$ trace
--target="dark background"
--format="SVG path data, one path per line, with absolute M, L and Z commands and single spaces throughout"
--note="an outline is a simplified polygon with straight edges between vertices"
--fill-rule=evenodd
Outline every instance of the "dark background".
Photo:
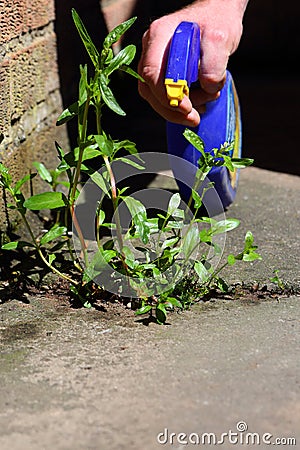
M 300 6 L 297 0 L 291 0 L 285 3 L 275 0 L 250 0 L 244 19 L 244 33 L 238 50 L 230 59 L 229 68 L 233 75 L 240 99 L 243 127 L 243 156 L 253 157 L 257 167 L 300 175 L 300 151 L 298 142 L 300 93 L 298 67 L 300 52 L 299 22 L 300 16 Z M 98 0 L 68 0 L 63 2 L 56 0 L 56 27 L 60 76 L 64 107 L 72 103 L 76 98 L 80 64 L 88 63 L 87 56 L 73 24 L 71 14 L 72 6 L 78 11 L 96 45 L 100 46 L 107 32 Z M 121 81 L 117 76 L 112 87 L 119 102 L 128 114 L 125 119 L 107 111 L 104 127 L 116 139 L 128 138 L 136 142 L 140 151 L 166 151 L 165 122 L 138 96 L 136 80 L 125 75 Z M 181 0 L 165 1 L 138 0 L 133 15 L 137 15 L 138 20 L 127 34 L 124 43 L 136 43 L 139 54 L 141 47 L 141 37 L 151 20 L 188 3 Z M 76 126 L 75 121 L 69 124 L 70 143 L 75 144 Z

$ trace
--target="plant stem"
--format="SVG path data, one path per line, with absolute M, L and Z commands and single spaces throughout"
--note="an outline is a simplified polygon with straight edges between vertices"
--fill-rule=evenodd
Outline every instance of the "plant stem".
M 74 254 L 74 251 L 72 247 L 70 241 L 70 237 L 67 242 L 67 246 L 69 251 L 69 254 L 71 258 L 76 269 L 80 271 L 78 272 L 83 272 L 83 270 L 79 263 L 78 263 Z M 64 222 L 67 229 L 68 229 L 68 212 L 69 212 L 68 208 L 65 208 L 64 211 Z M 81 234 L 78 234 L 79 238 L 80 238 L 82 234 L 79 226 L 79 229 L 75 228 L 78 233 L 80 232 Z M 85 246 L 85 242 L 83 240 L 84 244 Z M 73 217 L 72 215 L 72 219 L 73 221 Z M 74 224 L 75 226 L 75 221 Z M 81 244 L 82 246 L 82 241 Z
M 122 253 L 123 246 L 124 244 L 121 230 L 122 230 L 119 214 L 118 209 L 118 203 L 117 192 L 116 183 L 113 171 L 108 157 L 107 156 L 103 156 L 105 164 L 109 174 L 111 187 L 113 208 L 116 222 L 116 230 L 120 253 Z
M 76 216 L 75 209 L 74 205 L 71 205 L 70 208 L 72 220 L 75 228 L 77 232 L 81 247 L 83 254 L 84 262 L 86 267 L 88 267 L 88 263 L 87 246 L 85 242 L 84 237 L 82 233 L 81 229 Z
M 80 124 L 80 115 L 78 115 L 78 119 L 79 141 L 78 143 L 79 147 L 79 152 L 78 159 L 73 180 L 69 198 L 69 205 L 71 216 L 73 222 L 79 238 L 84 259 L 85 264 L 86 268 L 88 264 L 87 250 L 86 252 L 87 247 L 80 227 L 75 213 L 75 207 L 74 207 L 76 196 L 77 188 L 81 171 L 81 168 L 85 146 L 87 130 L 88 114 L 91 99 L 89 93 L 88 93 L 83 115 L 82 120 L 82 124 Z
M 79 151 L 78 160 L 77 164 L 70 194 L 70 206 L 73 206 L 75 201 L 77 188 L 79 180 L 81 169 L 82 162 L 86 139 L 87 127 L 87 121 L 89 108 L 91 99 L 89 94 L 88 94 L 86 102 L 83 116 L 82 121 L 82 125 L 80 128 L 80 115 L 78 116 L 79 140 L 78 144 L 79 146 Z M 81 128 L 81 133 L 79 132 Z
M 55 273 L 60 277 L 66 280 L 72 284 L 73 285 L 78 287 L 79 283 L 72 279 L 72 278 L 61 272 L 49 263 L 41 250 L 40 246 L 35 237 L 33 233 L 29 223 L 25 215 L 25 214 L 20 211 L 19 211 L 23 220 L 24 223 L 31 237 L 33 243 L 40 257 L 45 264 L 51 271 Z
M 103 158 L 109 175 L 112 195 L 112 202 L 116 223 L 116 230 L 120 253 L 122 254 L 122 250 L 124 245 L 123 240 L 122 233 L 122 229 L 118 209 L 118 198 L 117 193 L 116 182 L 110 161 L 108 156 L 104 155 L 103 154 Z M 96 105 L 96 117 L 97 133 L 100 135 L 102 132 L 101 117 L 101 98 L 99 94 Z M 127 269 L 126 265 L 122 258 L 124 268 Z
M 204 181 L 206 177 L 209 172 L 210 168 L 206 167 L 206 170 L 201 172 L 200 169 L 197 169 L 195 183 L 192 189 L 197 192 L 199 188 Z M 192 200 L 193 198 L 191 193 L 187 206 L 186 210 L 186 214 L 187 213 L 191 206 Z M 198 179 L 197 176 L 200 171 L 201 174 L 201 175 Z
M 228 262 L 225 263 L 217 270 L 212 274 L 207 285 L 208 288 L 211 284 L 211 283 L 217 276 L 228 264 Z

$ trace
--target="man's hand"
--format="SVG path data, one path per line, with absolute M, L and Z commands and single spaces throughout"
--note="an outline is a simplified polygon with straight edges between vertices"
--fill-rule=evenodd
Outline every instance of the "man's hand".
M 198 125 L 200 121 L 200 113 L 205 112 L 205 104 L 217 98 L 225 82 L 226 72 L 229 56 L 237 49 L 242 33 L 242 19 L 248 0 L 199 0 L 181 10 L 154 21 L 144 35 L 143 40 L 143 49 L 138 68 L 139 74 L 144 78 L 145 82 L 139 82 L 139 93 L 152 106 L 154 110 L 167 120 L 192 127 Z M 200 88 L 191 91 L 189 99 L 186 95 L 176 108 L 170 106 L 167 97 L 164 81 L 170 42 L 176 28 L 181 21 L 189 21 L 198 23 L 201 31 L 201 59 L 199 73 Z

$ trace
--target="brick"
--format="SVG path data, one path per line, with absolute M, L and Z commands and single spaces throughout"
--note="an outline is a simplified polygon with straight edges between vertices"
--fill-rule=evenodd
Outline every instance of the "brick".
M 10 87 L 9 65 L 8 61 L 5 61 L 0 64 L 0 93 L 1 91 L 0 100 L 0 133 L 4 135 L 4 136 L 8 133 L 10 125 L 11 108 Z
M 9 72 L 11 91 L 11 108 L 12 114 L 11 119 L 15 120 L 21 116 L 25 110 L 32 108 L 35 104 L 44 100 L 50 92 L 59 87 L 59 82 L 57 70 L 56 54 L 55 37 L 54 33 L 50 33 L 38 39 L 28 47 L 24 48 L 13 54 L 9 55 L 8 63 L 10 68 Z
M 6 0 L 0 4 L 1 11 L 0 18 L 0 27 L 1 31 L 0 36 L 0 44 L 7 42 L 13 38 L 19 35 L 25 31 L 26 15 L 26 6 L 25 1 L 12 1 Z
M 26 20 L 27 29 L 32 29 L 39 28 L 46 25 L 50 22 L 55 20 L 55 15 L 54 0 L 27 0 L 26 5 L 26 14 L 27 22 Z
M 55 20 L 55 15 L 54 0 L 5 0 L 0 5 L 0 27 L 1 31 L 0 36 L 0 44 L 5 43 L 16 37 L 33 29 L 40 28 Z
M 9 139 L 11 141 L 0 145 L 0 160 L 9 168 L 14 180 L 19 179 L 26 174 L 35 171 L 32 164 L 34 160 L 42 162 L 50 169 L 54 169 L 58 162 L 54 144 L 55 140 L 59 142 L 62 147 L 68 149 L 68 140 L 66 131 L 66 127 L 55 127 L 56 120 L 62 109 L 60 94 L 58 90 L 50 95 L 47 101 L 27 112 L 11 127 Z M 4 232 L 7 227 L 7 213 L 9 216 L 10 223 L 16 223 L 18 216 L 13 210 L 6 211 L 3 196 L 0 196 L 0 230 Z M 45 183 L 37 177 L 33 179 L 33 193 L 43 192 L 47 187 Z M 22 191 L 26 198 L 30 193 L 30 185 L 27 183 L 23 186 Z

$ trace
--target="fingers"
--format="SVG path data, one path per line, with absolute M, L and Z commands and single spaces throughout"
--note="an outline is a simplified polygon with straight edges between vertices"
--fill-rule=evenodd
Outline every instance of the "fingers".
M 223 88 L 226 80 L 226 70 L 229 58 L 231 52 L 230 49 L 232 46 L 229 42 L 229 38 L 226 33 L 212 27 L 210 28 L 204 28 L 201 37 L 201 45 L 202 53 L 200 62 L 199 77 L 200 84 L 204 91 L 211 94 L 215 94 Z
M 201 113 L 205 112 L 205 105 L 209 102 L 216 100 L 220 95 L 220 91 L 211 94 L 205 91 L 201 88 L 197 88 L 195 89 L 191 89 L 190 92 L 190 99 L 194 108 L 201 114 Z
M 137 83 L 140 95 L 151 105 L 153 109 L 165 119 L 169 121 L 187 126 L 194 127 L 198 125 L 200 121 L 199 113 L 203 112 L 201 97 L 197 99 L 197 108 L 194 108 L 189 98 L 186 95 L 176 108 L 170 106 L 164 82 L 166 68 L 170 41 L 177 24 L 172 25 L 169 32 L 166 26 L 162 27 L 161 25 L 157 26 L 157 22 L 153 22 L 150 29 L 144 34 L 143 41 L 143 49 L 141 58 L 138 67 L 138 71 L 145 81 Z
M 155 111 L 166 120 L 175 123 L 181 124 L 185 126 L 194 127 L 199 124 L 200 120 L 199 112 L 194 108 L 193 108 L 190 100 L 186 95 L 180 103 L 178 107 L 174 108 L 169 106 L 169 105 L 165 91 L 164 96 L 165 101 L 153 94 L 151 87 L 147 84 L 143 83 L 143 98 L 148 101 L 148 102 Z

